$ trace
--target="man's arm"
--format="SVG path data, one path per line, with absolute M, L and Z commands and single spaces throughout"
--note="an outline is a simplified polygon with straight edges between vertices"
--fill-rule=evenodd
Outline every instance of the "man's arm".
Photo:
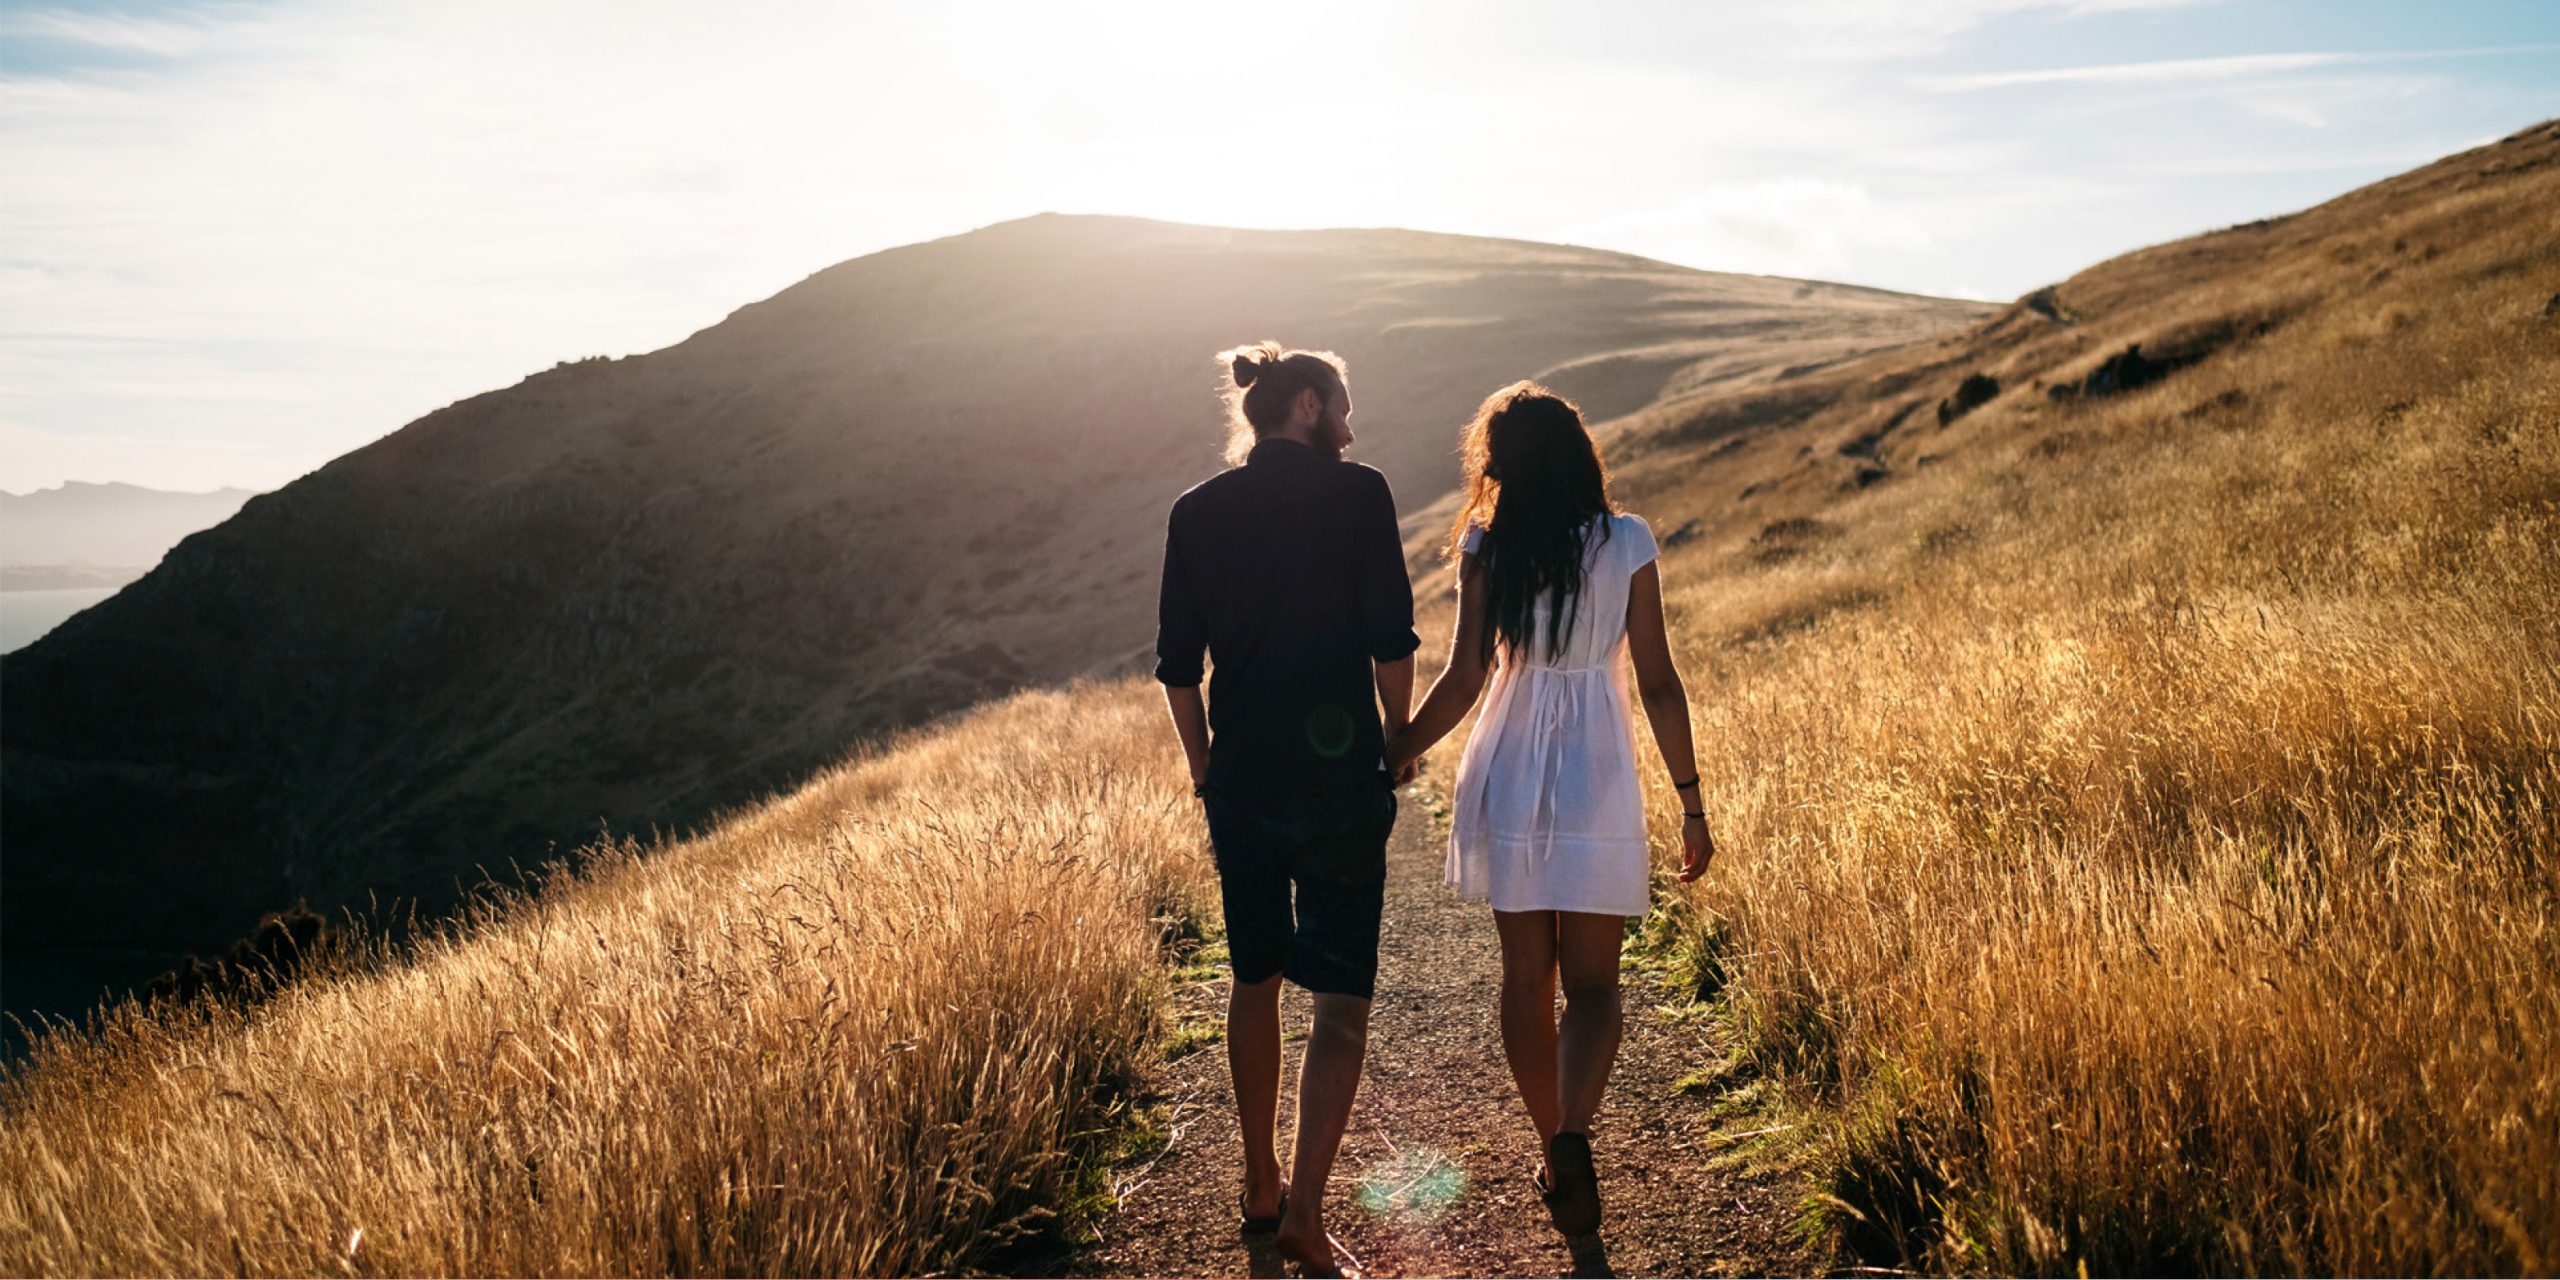
M 1414 678 L 1414 654 L 1420 643 L 1414 628 L 1413 596 L 1391 492 L 1383 477 L 1372 472 L 1376 482 L 1362 509 L 1358 566 L 1364 640 L 1374 664 L 1375 683 L 1382 708 L 1384 727 L 1390 734 L 1400 731 L 1410 719 Z
M 1165 686 L 1167 705 L 1186 758 L 1190 779 L 1195 789 L 1206 780 L 1208 768 L 1208 728 L 1201 688 L 1207 644 L 1205 631 L 1181 559 L 1179 506 L 1169 518 L 1159 601 L 1156 679 Z
M 1415 658 L 1410 653 L 1399 660 L 1373 663 L 1376 688 L 1382 705 L 1384 728 L 1389 735 L 1401 732 L 1409 722 L 1415 678 Z
M 1168 708 L 1186 758 L 1190 780 L 1195 790 L 1206 781 L 1209 763 L 1208 734 L 1204 700 L 1199 685 L 1179 686 L 1167 685 L 1164 690 Z

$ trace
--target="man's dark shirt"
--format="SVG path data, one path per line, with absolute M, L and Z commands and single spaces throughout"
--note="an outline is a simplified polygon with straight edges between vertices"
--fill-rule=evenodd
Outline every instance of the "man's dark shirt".
M 1384 743 L 1370 665 L 1405 658 L 1420 645 L 1392 496 L 1384 476 L 1365 465 L 1334 460 L 1295 440 L 1264 440 L 1253 448 L 1246 463 L 1204 482 L 1177 498 L 1170 515 L 1160 601 L 1156 678 L 1168 686 L 1197 686 L 1203 677 L 1203 650 L 1215 661 L 1209 691 L 1210 785 L 1235 795 L 1267 800 L 1307 796 L 1349 786 L 1378 785 Z

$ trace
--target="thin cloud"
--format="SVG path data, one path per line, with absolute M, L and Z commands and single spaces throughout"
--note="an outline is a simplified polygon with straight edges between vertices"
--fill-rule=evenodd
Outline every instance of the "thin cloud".
M 223 24 L 231 15 L 218 8 L 192 17 L 177 18 L 85 13 L 59 8 L 0 13 L 0 40 L 57 42 L 93 51 L 163 58 L 179 58 L 203 53 L 218 44 Z
M 1859 64 L 1931 54 L 1993 22 L 2042 12 L 2069 18 L 2133 11 L 2170 11 L 2222 4 L 2227 0 L 1792 0 L 1788 3 L 1759 6 L 1706 5 L 1692 7 L 1691 17 L 1740 40 L 1760 53 L 1808 61 Z
M 2431 60 L 2460 59 L 2541 53 L 2560 50 L 2560 44 L 2546 43 L 2466 49 L 2377 53 L 2307 52 L 2237 55 L 1917 78 L 1911 82 L 1919 87 L 1940 92 L 1968 92 L 2025 85 L 2143 83 L 2251 77 L 2323 67 Z
M 1879 200 L 1863 185 L 1800 176 L 1722 185 L 1671 207 L 1627 213 L 1560 228 L 1553 238 L 1614 249 L 1708 269 L 1794 277 L 1838 276 L 1854 263 L 1859 250 L 1875 248 L 1920 249 L 1932 245 L 1930 234 L 1909 216 Z
M 2262 117 L 2307 128 L 2319 129 L 2328 127 L 2329 118 L 2310 104 L 2289 100 L 2252 99 L 2243 103 L 2244 108 Z
M 2121 170 L 2130 178 L 2169 181 L 2209 178 L 2345 172 L 2389 172 L 2408 169 L 2465 149 L 2461 144 L 2448 139 L 2399 147 L 2330 151 L 2231 152 L 2207 156 L 2180 155 L 2128 160 Z

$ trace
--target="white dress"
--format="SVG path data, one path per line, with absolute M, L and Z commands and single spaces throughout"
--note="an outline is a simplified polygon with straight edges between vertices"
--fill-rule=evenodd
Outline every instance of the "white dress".
M 1498 652 L 1484 706 L 1463 751 L 1455 784 L 1453 824 L 1444 877 L 1464 898 L 1486 900 L 1500 911 L 1560 910 L 1640 917 L 1648 907 L 1649 854 L 1635 760 L 1626 672 L 1625 622 L 1631 575 L 1657 557 L 1656 543 L 1645 521 L 1634 515 L 1600 516 L 1586 541 L 1584 578 L 1564 651 L 1548 656 L 1549 604 L 1537 603 L 1533 641 L 1522 654 Z M 1461 551 L 1474 552 L 1483 531 L 1468 532 Z

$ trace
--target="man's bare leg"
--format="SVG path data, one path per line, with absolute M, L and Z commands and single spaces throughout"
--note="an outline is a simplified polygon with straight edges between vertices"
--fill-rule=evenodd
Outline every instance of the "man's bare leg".
M 1290 1181 L 1292 1192 L 1278 1240 L 1281 1253 L 1305 1265 L 1330 1265 L 1333 1252 L 1323 1224 L 1324 1194 L 1360 1081 L 1371 1001 L 1355 996 L 1318 993 L 1313 998 L 1314 1020 L 1303 1062 L 1295 1146 Z
M 1276 975 L 1262 982 L 1232 984 L 1226 1023 L 1227 1051 L 1237 1104 L 1244 1156 L 1244 1192 L 1241 1210 L 1247 1217 L 1275 1216 L 1285 1185 L 1276 1154 L 1276 1108 L 1280 1082 L 1282 1043 L 1280 1013 L 1283 979 Z

